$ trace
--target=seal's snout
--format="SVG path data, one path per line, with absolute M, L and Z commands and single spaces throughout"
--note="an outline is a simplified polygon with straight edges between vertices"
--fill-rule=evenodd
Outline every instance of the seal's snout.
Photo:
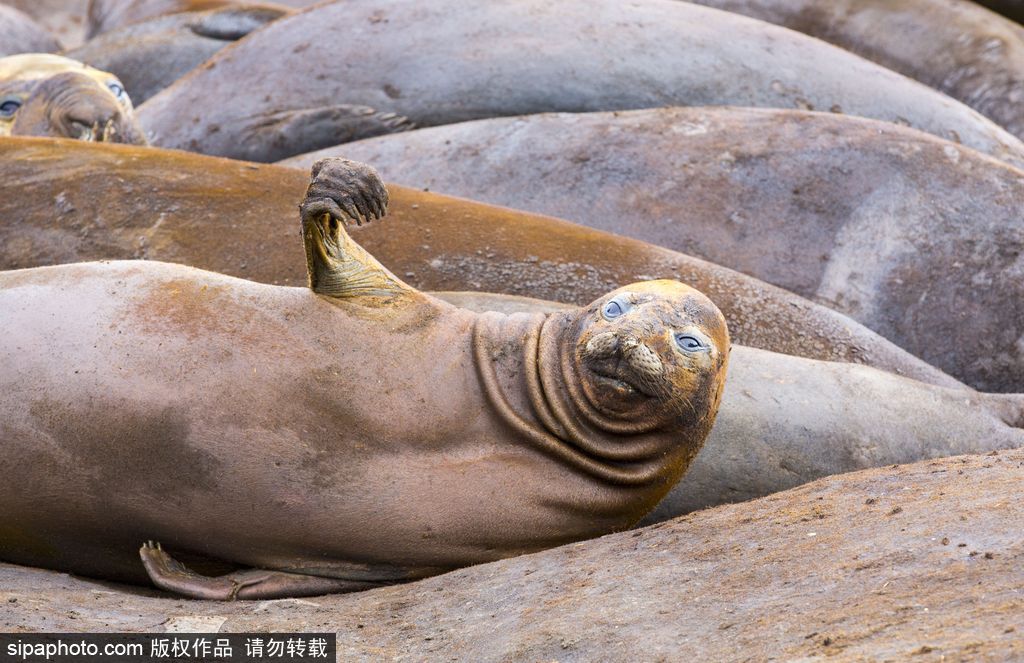
M 662 360 L 655 351 L 634 335 L 624 332 L 604 332 L 595 335 L 586 342 L 583 349 L 583 357 L 589 369 L 602 380 L 617 390 L 630 394 L 652 397 L 664 395 L 666 390 L 665 379 L 665 368 Z
M 587 343 L 585 347 L 585 355 L 589 358 L 597 359 L 606 358 L 613 355 L 618 349 L 619 343 L 618 336 L 613 332 L 606 332 L 593 336 Z
M 648 380 L 660 378 L 664 372 L 664 365 L 660 357 L 649 347 L 635 338 L 629 337 L 622 340 L 623 355 L 634 373 Z

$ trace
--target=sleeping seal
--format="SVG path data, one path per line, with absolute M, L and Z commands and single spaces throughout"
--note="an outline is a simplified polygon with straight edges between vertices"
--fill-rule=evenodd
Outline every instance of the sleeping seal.
M 135 118 L 132 103 L 122 83 L 113 75 L 61 56 L 37 53 L 16 55 L 0 58 L 0 136 L 15 135 L 66 137 L 89 141 L 146 144 L 145 137 Z
M 604 295 L 585 307 L 543 315 L 479 315 L 425 295 L 393 276 L 343 232 L 342 219 L 380 218 L 388 197 L 372 169 L 338 160 L 316 165 L 301 213 L 309 288 L 273 287 L 178 265 L 140 261 L 80 264 L 0 273 L 0 310 L 4 311 L 0 358 L 0 466 L 20 479 L 0 487 L 0 553 L 4 560 L 112 579 L 153 582 L 161 588 L 202 599 L 268 598 L 364 589 L 540 549 L 629 527 L 654 506 L 681 477 L 712 427 L 724 383 L 730 340 L 722 314 L 704 295 L 676 281 L 638 282 Z M 152 539 L 181 555 L 251 568 L 212 578 L 192 573 Z
M 1018 164 L 1024 164 L 1024 143 L 975 111 L 926 86 L 811 37 L 739 15 L 674 0 L 495 0 L 471 4 L 456 0 L 350 0 L 319 5 L 274 22 L 217 55 L 204 66 L 139 106 L 140 119 L 156 145 L 267 162 L 334 144 L 395 131 L 395 115 L 423 127 L 483 118 L 553 111 L 608 111 L 667 106 L 745 106 L 816 109 L 904 123 Z M 310 44 L 331 44 L 330 48 L 310 48 Z

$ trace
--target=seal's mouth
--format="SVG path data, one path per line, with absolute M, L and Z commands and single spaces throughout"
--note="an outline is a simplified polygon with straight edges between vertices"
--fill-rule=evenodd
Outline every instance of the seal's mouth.
M 589 362 L 587 367 L 594 376 L 597 383 L 607 386 L 627 396 L 641 396 L 647 398 L 653 398 L 657 396 L 650 388 L 645 386 L 630 369 L 627 361 L 622 355 L 613 359 L 597 362 Z

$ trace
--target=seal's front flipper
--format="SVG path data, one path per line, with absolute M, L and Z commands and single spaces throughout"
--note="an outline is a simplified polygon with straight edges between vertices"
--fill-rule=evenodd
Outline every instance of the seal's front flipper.
M 197 20 L 188 26 L 195 35 L 223 41 L 237 41 L 257 29 L 292 12 L 288 8 L 256 5 L 257 6 L 227 7 L 201 15 Z
M 167 554 L 158 543 L 148 542 L 140 550 L 140 556 L 151 581 L 159 588 L 195 599 L 220 600 L 242 600 L 288 598 L 365 590 L 380 586 L 378 583 L 330 578 L 260 569 L 250 569 L 215 577 L 202 576 L 192 571 Z
M 398 279 L 349 237 L 343 227 L 346 216 L 360 225 L 385 215 L 388 202 L 387 191 L 375 170 L 367 165 L 339 158 L 328 158 L 317 162 L 312 166 L 310 186 L 300 207 L 310 289 L 319 294 L 336 298 L 371 298 L 373 303 L 384 303 L 416 291 Z
M 249 148 L 238 157 L 271 162 L 357 140 L 406 131 L 416 128 L 416 124 L 404 116 L 362 105 L 339 104 L 328 106 L 288 110 L 259 115 L 253 118 L 242 143 Z

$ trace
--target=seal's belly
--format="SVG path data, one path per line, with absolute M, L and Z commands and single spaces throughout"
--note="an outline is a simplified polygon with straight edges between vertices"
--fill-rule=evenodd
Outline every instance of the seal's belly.
M 384 321 L 343 314 L 304 290 L 265 286 L 180 267 L 150 263 L 110 263 L 27 270 L 0 275 L 0 310 L 4 311 L 0 361 L 0 472 L 21 479 L 0 489 L 0 558 L 84 573 L 132 579 L 142 542 L 157 539 L 170 548 L 247 565 L 283 567 L 320 560 L 404 567 L 458 566 L 542 548 L 620 525 L 614 494 L 562 469 L 510 433 L 488 408 L 479 388 L 462 311 L 451 320 L 417 319 L 417 313 L 393 313 Z

